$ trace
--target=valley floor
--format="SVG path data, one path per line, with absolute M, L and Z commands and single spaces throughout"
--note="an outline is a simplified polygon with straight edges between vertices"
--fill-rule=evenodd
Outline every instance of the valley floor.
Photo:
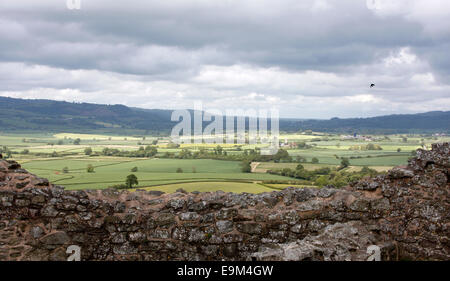
M 295 169 L 300 162 L 307 172 L 326 167 L 333 169 L 339 166 L 343 158 L 347 158 L 350 164 L 345 170 L 349 172 L 358 172 L 365 166 L 380 172 L 385 171 L 397 165 L 405 165 L 415 149 L 440 141 L 449 141 L 450 137 L 438 136 L 412 135 L 404 136 L 397 135 L 385 136 L 367 136 L 363 139 L 344 139 L 341 135 L 305 134 L 290 134 L 281 136 L 285 142 L 281 148 L 286 150 L 292 158 L 291 163 L 255 162 L 251 163 L 251 173 L 241 172 L 241 162 L 209 159 L 170 159 L 166 157 L 167 153 L 178 155 L 184 149 L 193 153 L 201 150 L 214 151 L 218 145 L 210 144 L 183 144 L 179 147 L 171 147 L 168 138 L 149 136 L 116 136 L 60 133 L 56 134 L 30 134 L 26 135 L 0 134 L 0 152 L 21 163 L 24 168 L 41 177 L 48 178 L 52 183 L 64 186 L 68 189 L 101 189 L 124 183 L 128 175 L 135 174 L 139 183 L 134 188 L 173 192 L 180 188 L 189 191 L 211 191 L 220 190 L 232 192 L 241 192 L 258 193 L 281 189 L 290 186 L 304 186 L 290 182 L 294 178 L 266 173 L 268 170 Z M 132 152 L 146 146 L 151 146 L 157 148 L 157 154 L 150 158 L 106 156 L 102 154 L 105 148 Z M 252 145 L 225 145 L 220 146 L 229 155 L 239 155 L 258 146 Z M 368 144 L 377 144 L 381 150 L 355 150 L 355 147 L 364 146 Z M 86 155 L 86 148 L 92 149 L 91 155 Z M 93 172 L 87 172 L 87 166 L 92 166 Z

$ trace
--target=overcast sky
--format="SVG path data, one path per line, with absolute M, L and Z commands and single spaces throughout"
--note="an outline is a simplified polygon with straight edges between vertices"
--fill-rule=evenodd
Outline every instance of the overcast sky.
M 203 101 L 204 108 L 235 109 L 257 109 L 277 107 L 282 117 L 314 118 L 349 117 L 361 117 L 400 113 L 411 113 L 450 109 L 450 1 L 446 0 L 290 0 L 207 0 L 199 1 L 183 0 L 151 1 L 81 0 L 81 10 L 68 10 L 65 0 L 5 0 L 0 2 L 0 95 L 21 98 L 40 98 L 71 101 L 100 103 L 164 109 L 193 108 L 194 101 Z M 375 88 L 369 88 L 370 83 L 376 83 Z

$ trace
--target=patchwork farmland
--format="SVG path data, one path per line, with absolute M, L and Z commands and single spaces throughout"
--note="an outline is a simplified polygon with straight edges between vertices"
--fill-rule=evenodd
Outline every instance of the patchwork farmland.
M 347 140 L 340 135 L 318 133 L 304 134 L 290 134 L 282 135 L 281 148 L 288 152 L 290 158 L 277 161 L 261 162 L 253 161 L 250 172 L 242 172 L 242 161 L 233 161 L 234 157 L 238 157 L 256 150 L 259 146 L 228 144 L 223 145 L 209 144 L 195 144 L 185 143 L 178 146 L 172 144 L 169 138 L 157 136 L 123 136 L 64 133 L 50 134 L 0 134 L 0 147 L 5 155 L 21 163 L 24 168 L 39 176 L 47 178 L 53 183 L 64 186 L 68 189 L 102 189 L 123 184 L 129 174 L 134 174 L 139 181 L 135 188 L 173 192 L 181 188 L 188 191 L 213 191 L 217 190 L 256 193 L 280 189 L 290 186 L 314 186 L 316 181 L 297 181 L 290 176 L 268 172 L 286 169 L 295 170 L 300 163 L 305 171 L 313 172 L 324 168 L 337 169 L 344 158 L 349 160 L 349 165 L 343 170 L 356 173 L 367 167 L 378 172 L 383 172 L 397 165 L 404 165 L 411 156 L 411 151 L 437 141 L 448 141 L 449 137 L 417 136 L 370 136 L 373 141 L 355 139 Z M 150 157 L 132 157 L 112 155 L 105 155 L 106 150 L 130 153 L 142 151 L 145 147 L 153 147 L 156 153 Z M 369 143 L 376 144 L 379 150 L 355 150 L 351 147 L 366 145 Z M 213 157 L 219 147 L 223 156 L 219 159 L 203 159 Z M 211 157 L 198 157 L 194 155 L 200 151 L 211 153 Z M 183 153 L 189 153 L 185 160 L 179 156 Z M 87 172 L 87 167 L 91 167 L 91 171 Z

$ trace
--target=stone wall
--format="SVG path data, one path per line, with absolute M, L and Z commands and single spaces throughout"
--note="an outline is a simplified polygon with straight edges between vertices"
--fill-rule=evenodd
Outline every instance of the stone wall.
M 48 180 L 39 178 L 22 169 L 16 162 L 0 160 L 0 260 L 66 260 L 68 256 L 66 252 L 68 245 L 78 245 L 81 249 L 81 260 L 365 260 L 371 255 L 367 248 L 374 244 L 381 249 L 381 260 L 411 259 L 416 260 L 450 260 L 449 246 L 450 216 L 449 201 L 450 145 L 446 143 L 433 145 L 432 151 L 418 150 L 416 158 L 411 161 L 408 166 L 395 168 L 386 175 L 364 180 L 343 189 L 325 188 L 290 188 L 277 192 L 258 194 L 237 194 L 220 192 L 208 193 L 184 193 L 164 194 L 154 191 L 127 192 L 108 189 L 100 190 L 68 191 L 61 187 L 51 185 Z

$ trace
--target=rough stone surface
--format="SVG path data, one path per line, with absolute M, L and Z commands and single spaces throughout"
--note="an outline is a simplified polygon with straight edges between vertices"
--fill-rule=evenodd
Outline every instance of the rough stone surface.
M 336 223 L 328 226 L 317 235 L 307 235 L 304 239 L 293 242 L 282 244 L 278 244 L 267 246 L 263 246 L 260 252 L 255 253 L 251 256 L 259 260 L 265 261 L 270 260 L 293 261 L 303 261 L 307 260 L 318 261 L 340 261 L 363 260 L 367 260 L 372 253 L 367 253 L 367 249 L 370 245 L 374 245 L 378 241 L 374 233 L 370 232 L 362 222 L 358 221 L 352 221 L 345 223 Z M 388 258 L 393 255 L 391 254 L 392 247 L 387 247 L 383 244 L 381 248 L 385 257 Z
M 385 175 L 364 179 L 350 186 L 340 189 L 328 187 L 322 189 L 306 188 L 290 188 L 277 192 L 258 194 L 239 194 L 220 192 L 198 193 L 188 193 L 182 190 L 174 194 L 140 191 L 133 193 L 111 189 L 103 190 L 69 191 L 24 171 L 17 162 L 0 160 L 0 260 L 67 260 L 67 246 L 80 245 L 82 260 L 318 260 L 365 260 L 369 257 L 368 248 L 374 245 L 380 247 L 382 260 L 449 260 L 450 209 L 449 204 L 450 147 L 448 143 L 434 145 L 430 151 L 418 150 L 416 158 L 410 160 L 408 166 L 394 168 Z

